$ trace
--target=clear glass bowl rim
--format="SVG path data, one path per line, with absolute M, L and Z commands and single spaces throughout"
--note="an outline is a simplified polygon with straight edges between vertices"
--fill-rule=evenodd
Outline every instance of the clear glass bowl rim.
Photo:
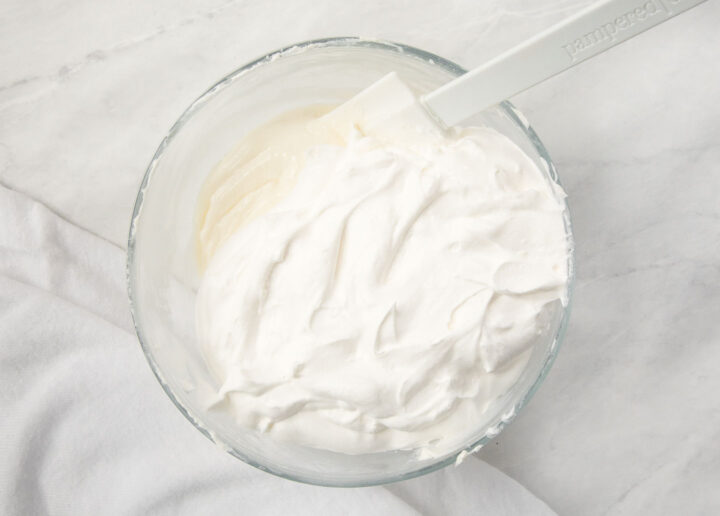
M 361 487 L 386 484 L 410 479 L 430 473 L 456 462 L 459 456 L 476 451 L 497 435 L 531 399 L 551 369 L 564 338 L 569 320 L 575 274 L 574 244 L 572 228 L 566 201 L 564 207 L 569 251 L 568 262 L 569 272 L 567 290 L 568 301 L 551 349 L 536 378 L 525 393 L 511 409 L 513 418 L 501 420 L 480 438 L 443 459 L 399 475 L 387 475 L 360 482 L 325 481 L 275 470 L 244 455 L 242 451 L 218 440 L 183 404 L 164 379 L 143 334 L 143 330 L 136 315 L 135 283 L 135 240 L 137 228 L 136 222 L 141 212 L 145 191 L 166 148 L 175 136 L 203 105 L 228 85 L 259 66 L 271 63 L 279 58 L 309 49 L 328 47 L 362 47 L 407 55 L 430 63 L 455 75 L 465 74 L 466 70 L 453 62 L 429 52 L 411 46 L 384 40 L 355 37 L 335 37 L 305 41 L 279 49 L 248 63 L 225 76 L 192 102 L 170 129 L 160 144 L 147 168 L 138 191 L 132 214 L 129 233 L 126 269 L 126 280 L 132 318 L 140 345 L 153 373 L 168 397 L 188 421 L 212 442 L 219 445 L 235 457 L 252 466 L 283 478 L 304 483 L 330 487 Z M 498 104 L 504 113 L 523 131 L 547 165 L 554 180 L 560 183 L 554 164 L 547 150 L 529 124 L 518 116 L 519 111 L 507 100 Z

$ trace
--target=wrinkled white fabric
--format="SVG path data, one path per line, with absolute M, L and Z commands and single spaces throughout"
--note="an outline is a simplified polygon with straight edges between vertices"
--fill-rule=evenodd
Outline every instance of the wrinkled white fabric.
M 0 186 L 0 430 L 0 515 L 80 514 L 126 515 L 143 514 L 386 514 L 390 515 L 447 514 L 551 515 L 555 513 L 515 481 L 476 458 L 424 477 L 386 487 L 338 489 L 301 485 L 259 471 L 222 452 L 187 423 L 164 394 L 146 364 L 133 331 L 127 305 L 124 281 L 125 250 L 70 224 L 29 198 Z

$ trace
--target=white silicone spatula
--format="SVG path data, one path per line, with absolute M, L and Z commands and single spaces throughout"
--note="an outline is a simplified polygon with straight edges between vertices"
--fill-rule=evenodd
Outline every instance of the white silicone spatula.
M 421 98 L 420 103 L 435 120 L 451 126 L 476 113 L 557 74 L 697 5 L 706 0 L 604 0 L 461 76 Z M 350 111 L 361 112 L 362 119 L 371 126 L 377 127 L 390 121 L 400 112 L 406 115 L 413 111 L 406 103 L 413 100 L 415 112 L 419 107 L 410 90 L 392 73 L 368 88 L 326 116 L 331 120 Z M 412 115 L 419 118 L 417 111 Z

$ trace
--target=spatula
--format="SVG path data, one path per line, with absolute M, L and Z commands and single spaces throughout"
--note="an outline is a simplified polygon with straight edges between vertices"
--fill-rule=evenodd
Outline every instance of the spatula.
M 323 122 L 337 126 L 352 123 L 362 130 L 397 132 L 398 124 L 427 132 L 454 125 L 480 111 L 516 94 L 616 45 L 701 3 L 706 0 L 604 0 L 592 6 L 418 99 L 394 72 L 387 75 L 323 117 Z

